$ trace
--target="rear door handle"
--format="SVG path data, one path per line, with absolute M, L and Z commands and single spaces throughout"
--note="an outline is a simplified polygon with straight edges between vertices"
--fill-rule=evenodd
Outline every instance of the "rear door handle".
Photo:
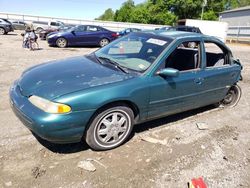
M 202 84 L 202 83 L 204 79 L 205 78 L 197 78 L 193 81 L 197 84 Z

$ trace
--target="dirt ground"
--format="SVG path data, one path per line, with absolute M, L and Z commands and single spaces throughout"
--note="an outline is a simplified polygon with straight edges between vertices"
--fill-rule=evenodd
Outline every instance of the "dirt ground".
M 233 108 L 216 108 L 211 106 L 179 114 L 158 120 L 135 126 L 133 134 L 128 142 L 114 150 L 99 152 L 92 151 L 85 143 L 59 145 L 38 141 L 31 133 L 15 116 L 10 107 L 8 93 L 9 87 L 15 79 L 19 78 L 22 71 L 31 66 L 47 61 L 86 54 L 95 50 L 97 48 L 73 48 L 61 49 L 49 47 L 45 41 L 38 41 L 41 49 L 37 51 L 28 51 L 21 47 L 22 39 L 19 32 L 0 36 L 0 187 L 19 187 L 26 188 L 31 187 L 76 188 L 85 187 L 89 188 L 96 187 L 130 187 L 182 188 L 187 187 L 187 182 L 196 177 L 203 177 L 209 188 L 227 188 L 250 187 L 250 83 L 250 46 L 244 45 L 229 45 L 235 56 L 240 59 L 244 66 L 243 75 L 244 79 L 240 84 L 243 94 L 239 104 Z M 97 168 L 94 172 L 87 171 L 78 167 L 79 161 L 89 161 Z M 206 126 L 205 130 L 198 129 L 197 125 L 202 124 Z M 159 143 L 144 141 L 153 138 Z

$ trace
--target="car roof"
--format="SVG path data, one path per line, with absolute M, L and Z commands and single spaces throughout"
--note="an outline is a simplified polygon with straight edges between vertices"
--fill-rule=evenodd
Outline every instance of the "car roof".
M 176 39 L 182 37 L 198 37 L 207 36 L 199 33 L 192 32 L 178 31 L 174 31 L 158 30 L 150 30 L 148 31 L 144 31 L 145 33 L 149 33 L 157 35 L 168 38 Z
M 102 26 L 88 24 L 80 24 L 75 26 L 89 26 L 100 27 Z
M 146 31 L 143 31 L 143 33 L 150 33 L 154 35 L 157 35 L 162 37 L 169 38 L 174 39 L 172 40 L 183 38 L 196 38 L 194 37 L 200 38 L 213 39 L 217 41 L 219 41 L 217 40 L 221 41 L 215 37 L 202 34 L 203 33 L 190 32 L 180 31 L 176 31 L 160 30 L 150 30 Z
M 158 36 L 162 37 L 166 39 L 170 39 L 175 40 L 193 38 L 204 39 L 209 41 L 213 41 L 218 43 L 226 48 L 230 51 L 228 47 L 219 39 L 217 37 L 201 34 L 203 33 L 190 32 L 180 31 L 176 31 L 158 30 L 145 30 L 147 31 L 136 32 L 137 34 L 140 33 L 149 34 Z
M 194 26 L 193 26 L 179 25 L 174 27 L 175 28 L 199 28 Z

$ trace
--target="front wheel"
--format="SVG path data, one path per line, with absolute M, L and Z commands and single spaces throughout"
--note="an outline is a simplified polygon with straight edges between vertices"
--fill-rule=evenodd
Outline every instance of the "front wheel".
M 60 48 L 65 48 L 67 45 L 67 40 L 65 38 L 61 38 L 61 37 L 56 40 L 56 45 Z
M 108 43 L 109 45 L 109 40 L 105 38 L 101 39 L 99 43 L 100 47 L 103 47 L 107 45 Z
M 221 106 L 224 107 L 232 107 L 236 106 L 239 101 L 241 97 L 242 92 L 240 87 L 237 85 L 235 85 L 231 87 L 228 92 L 224 98 L 220 103 Z
M 115 106 L 117 107 L 113 107 L 107 108 L 100 113 L 96 115 L 89 127 L 86 133 L 85 139 L 87 143 L 92 149 L 97 150 L 105 150 L 112 149 L 124 143 L 130 134 L 132 130 L 134 122 L 134 118 L 133 111 L 129 108 L 125 106 Z
M 0 28 L 0 35 L 2 35 L 6 34 L 6 32 L 4 28 Z

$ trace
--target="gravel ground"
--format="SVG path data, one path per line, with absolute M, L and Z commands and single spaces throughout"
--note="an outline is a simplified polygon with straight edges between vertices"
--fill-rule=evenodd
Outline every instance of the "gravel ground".
M 51 144 L 37 139 L 22 124 L 15 116 L 9 107 L 8 90 L 12 82 L 19 77 L 23 70 L 31 66 L 47 61 L 86 54 L 95 50 L 97 48 L 73 48 L 61 49 L 49 47 L 45 41 L 39 41 L 40 50 L 30 51 L 21 48 L 22 38 L 19 33 L 0 36 L 0 126 L 0 187 L 70 187 L 74 188 L 81 187 L 153 187 L 160 188 L 187 187 L 187 182 L 196 177 L 203 177 L 209 188 L 223 188 L 250 187 L 250 112 L 250 80 L 249 76 L 250 68 L 250 46 L 242 45 L 229 45 L 235 56 L 240 59 L 244 67 L 243 74 L 244 80 L 240 83 L 243 93 L 241 100 L 236 107 L 223 109 L 210 106 L 161 119 L 136 126 L 130 140 L 119 148 L 110 151 L 98 152 L 90 150 L 86 144 L 82 143 L 62 145 Z M 77 167 L 80 161 L 94 165 L 95 171 L 91 172 Z M 206 126 L 206 130 L 197 129 L 197 124 L 202 124 Z

